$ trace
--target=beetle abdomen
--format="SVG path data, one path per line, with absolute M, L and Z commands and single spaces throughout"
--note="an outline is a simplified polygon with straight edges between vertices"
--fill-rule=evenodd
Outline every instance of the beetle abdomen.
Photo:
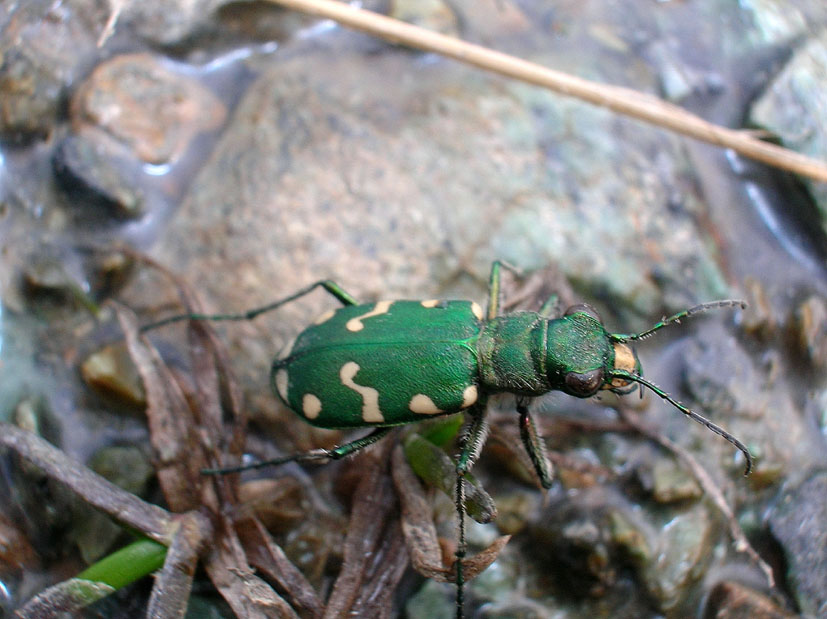
M 463 301 L 442 302 L 430 301 L 394 301 L 340 308 L 300 334 L 288 355 L 274 362 L 272 376 L 274 390 L 285 403 L 310 423 L 318 427 L 335 428 L 394 425 L 418 421 L 427 416 L 455 413 L 474 404 L 478 397 L 478 364 L 475 344 L 481 329 L 482 312 L 476 304 Z

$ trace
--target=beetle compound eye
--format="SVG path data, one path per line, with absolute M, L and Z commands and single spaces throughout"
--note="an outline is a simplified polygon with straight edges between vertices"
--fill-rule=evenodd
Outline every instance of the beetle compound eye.
M 602 319 L 596 309 L 592 306 L 588 304 L 583 303 L 581 304 L 576 304 L 569 307 L 565 312 L 565 316 L 569 316 L 578 313 L 584 313 L 598 321 L 602 323 Z
M 603 384 L 603 377 L 604 373 L 602 368 L 596 368 L 596 369 L 583 373 L 570 372 L 565 375 L 565 381 L 568 393 L 578 397 L 589 397 L 595 394 Z

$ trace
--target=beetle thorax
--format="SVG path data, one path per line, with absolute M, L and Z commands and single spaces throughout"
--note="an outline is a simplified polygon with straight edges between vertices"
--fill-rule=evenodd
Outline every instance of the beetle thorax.
M 547 320 L 533 312 L 519 312 L 495 318 L 486 324 L 478 342 L 481 381 L 484 390 L 491 392 L 509 392 L 522 395 L 535 396 L 548 392 L 552 388 L 546 377 L 545 367 L 545 336 Z

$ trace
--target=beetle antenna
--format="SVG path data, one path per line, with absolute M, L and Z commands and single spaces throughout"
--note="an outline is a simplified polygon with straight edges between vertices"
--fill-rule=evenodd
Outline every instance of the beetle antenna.
M 662 389 L 653 383 L 636 374 L 621 370 L 614 370 L 613 376 L 638 383 L 646 387 L 689 417 L 725 439 L 737 448 L 744 454 L 746 461 L 744 476 L 748 476 L 752 470 L 753 464 L 753 458 L 747 447 L 739 440 L 734 436 L 722 428 L 701 415 L 693 411 L 672 397 Z
M 624 342 L 644 339 L 650 336 L 657 331 L 673 323 L 680 323 L 681 319 L 714 309 L 732 307 L 746 308 L 747 304 L 744 300 L 718 300 L 697 305 L 676 314 L 667 318 L 665 317 L 650 328 L 638 334 L 610 334 L 611 339 L 616 342 Z

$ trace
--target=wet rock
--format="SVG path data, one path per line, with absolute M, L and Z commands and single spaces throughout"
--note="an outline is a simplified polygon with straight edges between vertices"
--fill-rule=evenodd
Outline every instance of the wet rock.
M 766 289 L 758 279 L 751 277 L 743 281 L 746 292 L 747 307 L 743 311 L 741 325 L 746 332 L 764 340 L 771 338 L 775 334 L 778 324 L 778 319 L 768 298 Z
M 703 615 L 704 619 L 791 619 L 798 616 L 780 607 L 767 596 L 737 582 L 724 581 L 717 584 L 710 593 L 705 606 Z
M 140 448 L 132 446 L 109 446 L 97 451 L 88 463 L 89 468 L 111 482 L 139 497 L 145 494 L 148 482 L 155 473 L 147 456 Z M 78 548 L 85 563 L 90 564 L 100 558 L 111 549 L 114 543 L 123 533 L 123 529 L 104 514 L 86 505 L 80 506 L 71 531 L 71 536 Z
M 779 75 L 772 82 L 761 97 L 753 105 L 750 112 L 750 121 L 777 134 L 785 146 L 814 158 L 823 160 L 827 158 L 827 106 L 824 95 L 824 77 L 827 73 L 827 30 L 822 30 L 820 35 L 811 39 L 798 49 Z M 827 183 L 821 183 L 807 179 L 801 179 L 809 188 L 822 214 L 823 227 L 827 230 Z
M 807 31 L 807 18 L 799 6 L 792 6 L 784 0 L 745 0 L 740 4 L 749 12 L 755 27 L 755 35 L 763 42 L 774 44 L 781 44 L 801 35 Z
M 817 296 L 811 296 L 800 304 L 795 310 L 792 327 L 793 336 L 800 350 L 815 369 L 820 370 L 827 368 L 827 299 Z
M 89 292 L 84 277 L 81 262 L 63 248 L 51 247 L 42 245 L 36 249 L 19 265 L 22 297 L 26 301 L 29 311 L 35 311 L 48 319 L 60 315 L 76 311 L 83 308 L 93 314 L 97 314 L 99 308 Z
M 137 218 L 143 213 L 144 198 L 140 180 L 141 174 L 138 161 L 128 157 L 124 148 L 107 140 L 97 132 L 85 131 L 81 135 L 68 135 L 56 149 L 53 160 L 56 177 L 73 200 L 86 211 L 110 213 L 123 218 Z
M 486 604 L 478 616 L 484 619 L 550 619 L 556 615 L 553 612 L 539 604 L 527 599 L 520 599 L 518 600 L 512 600 L 490 604 Z
M 799 408 L 788 390 L 776 388 L 771 381 L 775 372 L 772 367 L 760 368 L 736 338 L 716 326 L 686 343 L 682 353 L 684 361 L 684 385 L 698 411 L 708 416 L 747 445 L 756 461 L 756 468 L 747 481 L 757 489 L 770 485 L 787 472 L 808 468 L 819 459 L 820 448 L 816 443 L 817 438 L 808 428 Z M 743 456 L 733 451 L 730 445 L 705 432 L 700 444 L 694 443 L 692 448 L 704 454 L 705 466 L 717 460 L 735 480 L 743 470 Z M 679 438 L 688 446 L 690 436 L 701 437 L 694 428 L 689 435 L 684 427 L 684 435 Z M 686 420 L 670 419 L 672 427 L 679 421 L 685 424 Z M 779 384 L 783 384 L 782 378 L 775 378 Z
M 58 421 L 45 402 L 38 398 L 30 397 L 25 397 L 15 406 L 12 422 L 18 427 L 40 436 L 54 445 L 60 445 L 61 430 Z
M 388 14 L 389 16 L 427 29 L 451 36 L 459 36 L 457 18 L 450 5 L 440 0 L 392 0 Z
M 125 445 L 121 446 L 117 445 L 103 448 L 96 452 L 87 465 L 95 472 L 121 488 L 135 495 L 144 497 L 148 483 L 154 474 L 154 470 L 145 452 L 137 446 Z
M 600 488 L 581 492 L 565 501 L 555 501 L 546 508 L 529 530 L 536 550 L 533 554 L 541 563 L 540 569 L 551 571 L 564 589 L 575 596 L 603 596 L 616 584 L 621 566 L 629 555 L 628 549 L 637 544 L 636 536 L 630 534 L 627 525 L 637 520 L 629 513 L 624 518 L 621 512 L 631 512 L 625 502 Z
M 150 54 L 128 54 L 115 57 L 100 64 L 77 90 L 71 104 L 72 123 L 77 132 L 86 124 L 102 129 L 118 141 L 126 145 L 138 160 L 155 165 L 171 164 L 181 157 L 199 133 L 216 129 L 224 120 L 227 111 L 217 98 L 193 78 L 173 69 L 174 65 Z
M 787 580 L 801 611 L 807 615 L 824 616 L 827 611 L 827 590 L 824 585 L 827 581 L 827 529 L 824 525 L 827 520 L 827 471 L 815 470 L 800 484 L 785 488 L 776 499 L 767 516 L 767 521 L 770 531 L 782 547 L 787 564 Z
M 675 460 L 662 458 L 642 462 L 635 467 L 635 475 L 643 490 L 648 493 L 655 502 L 662 504 L 678 503 L 700 498 L 703 494 L 694 477 L 684 468 L 678 465 Z
M 104 347 L 86 358 L 81 365 L 81 373 L 85 382 L 97 391 L 118 399 L 131 406 L 142 409 L 146 406 L 146 395 L 143 382 L 123 342 L 119 342 Z
M 261 479 L 246 481 L 239 487 L 239 501 L 248 508 L 252 509 L 258 519 L 273 533 L 284 533 L 304 519 L 307 511 L 310 507 L 305 498 L 302 486 L 299 481 L 292 477 L 281 477 L 276 479 Z
M 102 251 L 94 251 L 89 255 L 88 268 L 90 288 L 94 291 L 96 298 L 109 296 L 126 284 L 133 273 L 136 262 L 132 256 L 116 249 L 106 249 Z
M 412 619 L 453 619 L 456 615 L 456 607 L 453 599 L 454 593 L 454 587 L 447 583 L 439 583 L 430 579 L 413 595 L 406 601 L 405 606 L 406 615 Z
M 50 134 L 57 120 L 67 87 L 76 75 L 85 69 L 84 65 L 96 51 L 96 40 L 106 21 L 109 4 L 100 0 L 71 0 L 56 4 L 47 0 L 35 0 L 11 6 L 0 19 L 0 140 L 21 141 Z
M 659 603 L 659 607 L 664 610 L 672 609 L 681 602 L 690 584 L 701 576 L 706 568 L 703 561 L 710 555 L 714 538 L 714 525 L 705 507 L 700 504 L 689 510 L 675 515 L 660 531 L 656 549 L 653 555 L 654 560 L 646 565 L 642 571 L 643 580 L 650 593 Z
M 639 518 L 634 517 L 632 513 L 624 510 L 617 509 L 610 511 L 608 524 L 612 541 L 636 566 L 641 567 L 650 561 L 652 557 L 653 548 L 651 531 L 646 531 L 647 527 L 645 527 Z
M 495 500 L 498 514 L 495 523 L 501 533 L 515 535 L 524 529 L 530 515 L 536 510 L 541 499 L 540 492 L 532 491 L 517 491 L 504 495 L 498 495 Z
M 220 6 L 215 10 L 213 27 L 215 31 L 211 38 L 210 45 L 229 36 L 236 37 L 247 44 L 251 41 L 286 41 L 299 29 L 311 27 L 319 18 L 299 12 L 284 9 L 271 2 L 256 0 L 238 0 L 234 1 L 222 1 Z
M 662 96 L 670 101 L 679 102 L 692 95 L 703 96 L 714 95 L 725 87 L 722 76 L 711 71 L 706 71 L 690 65 L 682 50 L 676 46 L 676 41 L 666 39 L 654 43 L 647 49 L 647 57 L 657 70 Z

